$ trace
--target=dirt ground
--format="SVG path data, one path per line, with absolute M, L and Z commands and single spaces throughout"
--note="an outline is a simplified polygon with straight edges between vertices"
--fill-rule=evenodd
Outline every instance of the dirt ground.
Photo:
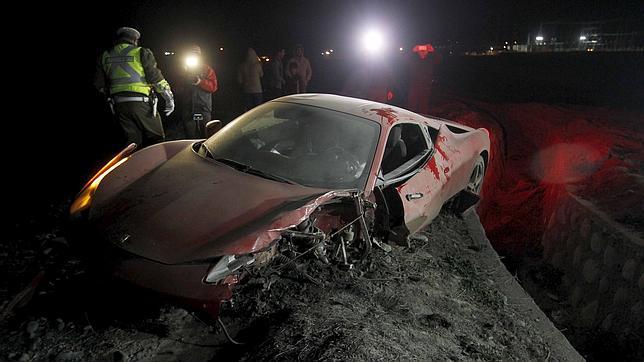
M 311 261 L 302 264 L 308 274 L 322 284 L 317 285 L 288 269 L 256 276 L 236 290 L 233 303 L 223 308 L 222 319 L 230 332 L 243 345 L 237 346 L 227 341 L 219 326 L 208 324 L 181 308 L 162 302 L 155 296 L 125 287 L 90 282 L 82 264 L 69 251 L 60 230 L 43 231 L 28 227 L 16 228 L 24 233 L 12 243 L 3 243 L 0 253 L 3 279 L 0 285 L 0 296 L 3 308 L 29 282 L 28 278 L 44 266 L 45 276 L 31 301 L 5 320 L 0 329 L 0 359 L 28 361 L 33 360 L 146 360 L 163 361 L 229 359 L 252 360 L 389 360 L 398 359 L 485 360 L 582 360 L 579 356 L 504 268 L 484 235 L 476 214 L 471 213 L 463 219 L 452 215 L 442 215 L 408 247 L 395 245 L 390 253 L 377 249 L 369 259 L 348 272 Z
M 522 285 L 568 338 L 579 352 L 590 360 L 605 360 L 621 356 L 626 360 L 642 360 L 644 337 L 640 332 L 627 336 L 619 336 L 602 331 L 599 327 L 578 327 L 572 318 L 568 298 L 571 291 L 560 285 L 564 273 L 543 261 L 541 240 L 549 217 L 563 201 L 557 196 L 569 192 L 584 200 L 592 208 L 602 213 L 622 230 L 622 234 L 612 234 L 615 239 L 622 238 L 624 234 L 641 239 L 644 235 L 644 147 L 644 134 L 640 128 L 644 115 L 640 112 L 601 107 L 535 103 L 493 103 L 455 97 L 438 97 L 433 108 L 434 114 L 475 127 L 486 127 L 492 131 L 492 157 L 486 177 L 480 211 L 482 223 L 496 251 L 505 256 L 504 263 L 512 272 L 517 274 Z

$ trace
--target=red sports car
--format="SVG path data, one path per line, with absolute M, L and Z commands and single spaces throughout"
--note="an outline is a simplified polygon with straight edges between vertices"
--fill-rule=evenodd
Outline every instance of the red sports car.
M 430 223 L 446 202 L 462 195 L 477 195 L 481 187 L 489 154 L 489 133 L 484 129 L 474 129 L 376 102 L 325 94 L 303 94 L 279 98 L 248 111 L 205 140 L 182 140 L 162 143 L 134 152 L 134 144 L 125 149 L 88 182 L 72 205 L 71 214 L 80 236 L 77 241 L 104 261 L 113 275 L 139 286 L 177 298 L 187 307 L 218 317 L 220 303 L 232 298 L 232 289 L 247 270 L 264 267 L 278 260 L 287 263 L 305 255 L 349 268 L 375 246 L 385 247 L 390 239 L 404 240 Z

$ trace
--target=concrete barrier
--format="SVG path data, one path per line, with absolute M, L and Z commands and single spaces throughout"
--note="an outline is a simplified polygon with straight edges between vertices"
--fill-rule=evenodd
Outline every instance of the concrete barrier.
M 545 230 L 542 241 L 544 259 L 564 274 L 562 281 L 563 286 L 562 290 L 567 292 L 568 301 L 572 307 L 572 321 L 575 326 L 586 328 L 598 328 L 618 334 L 625 334 L 639 329 L 644 321 L 644 241 L 621 225 L 611 220 L 609 216 L 597 209 L 589 202 L 566 192 L 557 207 L 545 222 Z

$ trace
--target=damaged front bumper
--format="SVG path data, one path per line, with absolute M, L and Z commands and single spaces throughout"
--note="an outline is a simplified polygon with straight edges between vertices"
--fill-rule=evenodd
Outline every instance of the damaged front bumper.
M 208 284 L 203 282 L 203 278 L 208 272 L 210 265 L 167 265 L 140 258 L 121 261 L 112 267 L 113 276 L 142 288 L 150 289 L 173 300 L 178 304 L 198 313 L 204 313 L 214 320 L 218 318 L 221 303 L 232 299 L 232 288 L 237 282 L 236 278 L 228 278 L 217 284 Z
M 208 273 L 213 264 L 207 262 L 190 264 L 164 264 L 130 253 L 108 241 L 103 237 L 84 220 L 75 220 L 72 228 L 69 233 L 69 240 L 87 263 L 89 271 L 96 277 L 96 281 L 115 279 L 119 281 L 157 294 L 172 302 L 193 312 L 199 313 L 216 321 L 219 315 L 220 305 L 233 297 L 232 289 L 238 280 L 236 276 L 223 279 L 217 283 L 205 283 L 204 278 Z
M 232 299 L 234 286 L 251 270 L 256 271 L 274 262 L 283 265 L 277 268 L 296 269 L 294 261 L 310 253 L 327 264 L 335 262 L 349 269 L 355 261 L 363 259 L 371 250 L 371 242 L 379 243 L 371 235 L 371 222 L 364 216 L 375 208 L 375 204 L 365 199 L 362 193 L 349 190 L 328 192 L 298 208 L 281 214 L 265 229 L 252 232 L 236 241 L 228 254 L 217 256 L 204 255 L 205 259 L 187 263 L 164 263 L 131 253 L 121 246 L 127 242 L 127 238 L 115 238 L 84 218 L 75 219 L 75 234 L 73 243 L 81 250 L 90 264 L 101 272 L 138 287 L 153 291 L 192 311 L 204 314 L 214 320 L 218 320 L 221 303 Z

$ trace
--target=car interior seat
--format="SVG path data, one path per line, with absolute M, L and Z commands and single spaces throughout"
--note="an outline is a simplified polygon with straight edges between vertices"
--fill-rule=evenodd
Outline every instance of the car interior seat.
M 399 166 L 404 162 L 407 155 L 407 147 L 405 143 L 402 139 L 402 128 L 399 126 L 395 126 L 391 131 L 386 145 L 382 163 L 382 170 L 383 174 L 386 174 Z

